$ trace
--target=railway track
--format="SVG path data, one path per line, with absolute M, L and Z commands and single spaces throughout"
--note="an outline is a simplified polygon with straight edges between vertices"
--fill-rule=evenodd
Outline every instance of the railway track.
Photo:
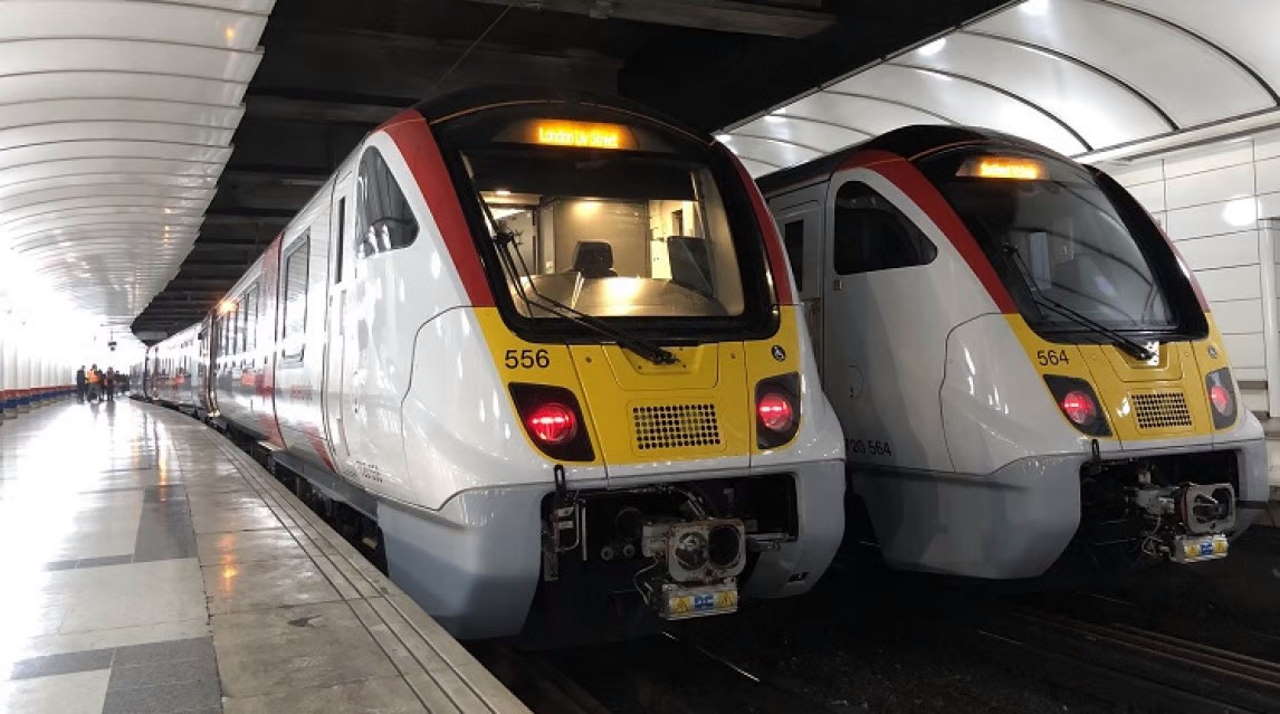
M 1280 663 L 1121 623 L 1097 624 L 1042 611 L 1021 610 L 984 622 L 975 629 L 975 639 L 984 650 L 1016 668 L 1066 687 L 1086 688 L 1096 696 L 1147 711 L 1201 713 L 1208 712 L 1251 713 L 1280 712 Z
M 673 714 L 777 714 L 801 711 L 820 714 L 837 710 L 803 691 L 801 687 L 751 667 L 695 639 L 687 631 L 673 628 L 653 637 L 610 644 L 534 653 L 505 651 L 506 663 L 472 650 L 487 665 L 537 713 L 568 712 L 630 714 L 644 712 L 661 712 Z M 542 681 L 520 681 L 531 677 Z

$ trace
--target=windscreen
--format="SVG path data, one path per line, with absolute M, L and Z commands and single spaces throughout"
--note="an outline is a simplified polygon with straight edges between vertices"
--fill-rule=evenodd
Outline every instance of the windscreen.
M 925 161 L 923 167 L 968 227 L 1015 298 L 1023 314 L 1033 328 L 1043 331 L 1079 331 L 1080 320 L 1071 316 L 1073 312 L 1108 329 L 1125 332 L 1151 332 L 1176 328 L 1176 319 L 1159 274 L 1141 242 L 1093 176 L 1083 167 L 1048 157 L 990 155 L 967 152 L 950 152 Z
M 526 318 L 553 316 L 520 296 L 534 293 L 594 317 L 703 317 L 740 315 L 744 306 L 738 260 L 719 190 L 707 167 L 674 157 L 622 152 L 579 152 L 572 149 L 545 147 L 514 147 L 465 152 L 466 163 L 497 228 L 514 240 L 514 274 L 509 276 L 515 306 Z

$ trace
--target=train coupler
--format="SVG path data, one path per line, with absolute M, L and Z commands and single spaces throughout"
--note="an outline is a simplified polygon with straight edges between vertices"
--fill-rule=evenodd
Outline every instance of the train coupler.
M 1148 483 L 1136 491 L 1132 500 L 1144 513 L 1150 528 L 1143 534 L 1142 553 L 1150 557 L 1166 559 L 1179 564 L 1194 563 L 1223 558 L 1228 555 L 1229 543 L 1226 534 L 1234 528 L 1236 519 L 1236 503 L 1234 487 L 1230 484 L 1185 484 L 1173 487 L 1157 487 Z

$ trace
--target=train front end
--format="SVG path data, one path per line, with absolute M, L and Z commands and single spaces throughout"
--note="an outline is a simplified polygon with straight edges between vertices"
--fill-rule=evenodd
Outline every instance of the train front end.
M 777 597 L 806 592 L 823 573 L 838 546 L 843 531 L 843 439 L 821 387 L 778 237 L 757 190 L 735 159 L 715 142 L 630 108 L 577 99 L 511 99 L 487 104 L 421 109 L 454 198 L 458 223 L 434 215 L 470 305 L 437 314 L 415 336 L 413 385 L 403 404 L 406 458 L 419 502 L 441 504 L 406 532 L 393 507 L 379 509 L 393 575 L 402 562 L 401 582 L 459 637 L 481 637 L 526 632 L 545 642 L 588 623 L 599 633 L 627 634 L 657 622 L 735 612 L 742 596 Z M 419 181 L 429 199 L 442 187 Z
M 1068 542 L 1083 561 L 1114 568 L 1148 559 L 1188 563 L 1225 557 L 1231 537 L 1244 531 L 1267 496 L 1266 452 L 1260 423 L 1242 404 L 1222 338 L 1194 279 L 1151 217 L 1111 177 L 1024 142 L 997 137 L 920 152 L 913 161 L 967 228 L 972 262 L 1004 315 L 980 318 L 958 326 L 950 335 L 942 399 L 948 442 L 956 462 L 979 465 L 1022 499 L 995 499 L 990 526 L 1009 537 L 1025 531 L 1028 546 L 1046 546 L 1034 569 L 992 573 L 1001 577 L 1037 575 Z M 1030 548 L 1010 561 L 1031 564 Z M 999 505 L 1019 505 L 1021 512 L 1003 511 Z M 1006 464 L 1001 455 L 1027 454 Z

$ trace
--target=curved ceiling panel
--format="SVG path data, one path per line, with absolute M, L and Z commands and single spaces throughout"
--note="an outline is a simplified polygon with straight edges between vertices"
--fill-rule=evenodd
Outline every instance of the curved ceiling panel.
M 770 110 L 773 116 L 800 117 L 877 135 L 908 124 L 951 123 L 988 127 L 1036 141 L 1071 156 L 1114 158 L 1171 143 L 1197 141 L 1238 132 L 1269 121 L 1280 121 L 1280 53 L 1275 52 L 1274 28 L 1280 25 L 1280 3 L 1275 0 L 1232 0 L 1215 3 L 1198 0 L 1025 0 L 801 95 Z M 763 139 L 798 143 L 830 152 L 822 141 L 807 140 L 792 126 L 757 115 L 728 126 L 719 133 L 741 157 L 755 160 L 753 176 L 764 166 L 789 167 L 812 152 L 761 145 Z
M 83 121 L 134 121 L 157 122 L 235 129 L 243 114 L 243 107 L 149 99 L 93 98 L 42 100 L 0 104 L 0 130 L 43 123 L 59 123 Z
M 1176 129 L 1155 105 L 1126 84 L 1101 70 L 1082 63 L 1067 61 L 1060 55 L 1012 41 L 965 33 L 961 31 L 903 55 L 896 63 L 933 69 L 968 78 L 977 78 L 1006 90 L 1034 104 L 1075 130 L 1092 147 L 1109 146 Z
M 785 141 L 823 153 L 827 153 L 871 137 L 871 133 L 855 130 L 826 121 L 812 119 L 786 114 L 764 116 L 735 130 L 735 136 L 752 136 Z
M 973 29 L 1046 47 L 1097 67 L 1141 89 L 1183 128 L 1273 106 L 1271 97 L 1231 56 L 1164 21 L 1111 3 L 1088 0 L 1034 0 L 1000 13 L 974 25 Z
M 93 37 L 79 38 L 16 38 L 0 41 L 0 64 L 1 74 L 9 74 L 8 68 L 22 67 L 26 72 L 70 72 L 86 69 L 81 57 L 92 56 L 96 61 L 91 70 L 99 72 L 158 73 L 246 83 L 254 74 L 261 58 L 261 51 L 192 45 L 166 41 L 147 41 Z
M 1257 79 L 1265 83 L 1273 94 L 1278 90 L 1276 81 L 1280 76 L 1280 54 L 1276 50 L 1276 31 L 1280 26 L 1280 4 L 1272 0 L 1232 0 L 1226 7 L 1218 3 L 1207 3 L 1200 0 L 1116 0 L 1120 4 L 1168 19 L 1180 26 L 1197 34 L 1220 47 L 1229 48 L 1230 54 L 1258 75 Z
M 735 134 L 731 136 L 720 137 L 723 142 L 740 157 L 752 159 L 758 162 L 780 167 L 798 164 L 821 156 L 823 152 L 817 149 L 805 147 L 779 139 L 769 139 L 752 136 L 739 136 Z
M 243 94 L 262 57 L 257 45 L 274 0 L 195 0 L 183 3 L 130 0 L 8 0 L 0 28 L 0 234 L 0 247 L 36 270 L 48 285 L 60 289 L 81 308 L 113 325 L 128 325 L 175 273 L 196 238 L 219 177 L 231 153 L 231 139 L 243 116 Z
M 829 91 L 823 91 L 801 98 L 779 110 L 788 115 L 830 120 L 870 134 L 877 135 L 901 126 L 911 124 L 945 124 L 956 123 L 952 119 L 928 109 L 884 97 L 857 96 Z
M 144 190 L 151 188 L 175 192 L 186 191 L 215 191 L 216 179 L 209 176 L 187 176 L 157 173 L 114 173 L 100 172 L 68 174 L 16 182 L 0 186 L 0 212 L 7 199 L 68 189 L 101 192 Z
M 890 64 L 882 64 L 831 86 L 837 91 L 883 97 L 904 103 L 916 103 L 936 109 L 937 113 L 953 118 L 959 123 L 983 126 L 1025 136 L 1066 154 L 1079 153 L 1087 148 L 1077 135 L 1043 110 L 998 88 L 980 82 L 948 75 L 935 70 Z

